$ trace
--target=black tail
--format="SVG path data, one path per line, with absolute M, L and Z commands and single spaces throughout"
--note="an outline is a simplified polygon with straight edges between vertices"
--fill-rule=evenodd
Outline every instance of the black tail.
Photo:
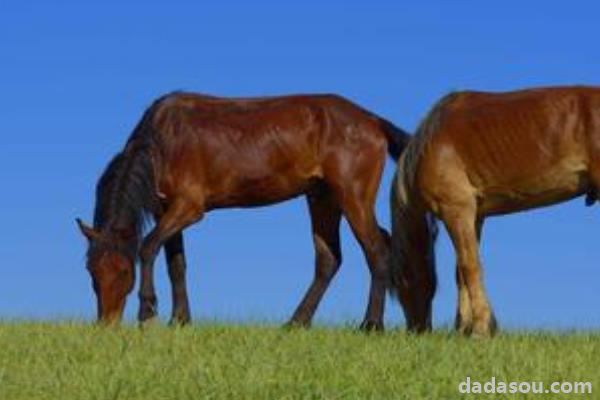
M 411 139 L 411 135 L 402 129 L 398 127 L 389 121 L 383 118 L 379 118 L 380 123 L 383 130 L 386 136 L 388 143 L 388 154 L 397 162 L 400 156 L 404 150 Z

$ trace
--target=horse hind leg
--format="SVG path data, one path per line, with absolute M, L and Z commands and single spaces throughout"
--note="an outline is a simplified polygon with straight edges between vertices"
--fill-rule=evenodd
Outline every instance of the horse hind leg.
M 379 227 L 374 214 L 374 196 L 360 196 L 356 194 L 344 193 L 342 206 L 344 215 L 348 221 L 353 232 L 361 247 L 366 258 L 371 276 L 371 281 L 368 304 L 363 321 L 359 328 L 364 331 L 382 331 L 384 327 L 383 319 L 385 302 L 385 291 L 389 277 L 389 264 L 391 255 L 389 243 L 389 234 Z M 370 202 L 364 199 L 371 199 Z
M 313 240 L 315 251 L 315 274 L 312 282 L 304 297 L 298 306 L 290 320 L 286 325 L 291 326 L 309 327 L 315 312 L 331 281 L 337 272 L 342 261 L 340 245 L 339 231 L 341 212 L 337 203 L 328 190 L 314 194 L 306 195 L 311 219 Z

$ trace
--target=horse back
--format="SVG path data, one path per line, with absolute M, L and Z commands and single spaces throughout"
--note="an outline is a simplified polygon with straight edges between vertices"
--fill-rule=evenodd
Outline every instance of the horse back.
M 329 171 L 353 165 L 359 154 L 377 151 L 385 145 L 385 137 L 378 128 L 376 118 L 342 97 L 331 95 L 302 95 L 279 97 L 243 99 L 230 99 L 184 93 L 177 93 L 162 99 L 153 113 L 153 129 L 158 138 L 160 157 L 159 190 L 167 195 L 192 185 L 195 193 L 201 193 L 209 207 L 252 206 L 278 202 L 301 194 L 317 181 L 325 178 Z
M 439 188 L 453 186 L 461 189 L 464 196 L 473 194 L 479 198 L 483 209 L 488 208 L 489 213 L 509 212 L 519 208 L 530 208 L 553 203 L 577 196 L 588 190 L 593 165 L 598 164 L 600 137 L 600 89 L 587 87 L 560 87 L 535 89 L 503 93 L 463 92 L 451 95 L 438 110 L 427 138 L 429 144 L 423 154 L 421 169 L 429 188 L 435 179 Z M 435 189 L 437 197 L 441 189 Z

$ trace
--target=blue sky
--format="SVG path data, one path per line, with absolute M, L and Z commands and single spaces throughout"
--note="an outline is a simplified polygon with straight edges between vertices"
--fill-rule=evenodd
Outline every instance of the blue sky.
M 507 1 L 501 2 L 361 2 L 355 1 L 251 2 L 155 2 L 2 2 L 0 10 L 0 164 L 2 234 L 0 244 L 0 318 L 93 318 L 96 308 L 84 262 L 85 242 L 74 225 L 75 216 L 91 222 L 95 182 L 111 156 L 119 150 L 149 102 L 167 91 L 182 89 L 226 96 L 272 95 L 299 92 L 334 92 L 344 95 L 411 131 L 439 96 L 456 89 L 505 90 L 538 85 L 600 84 L 599 5 L 592 2 Z M 488 291 L 501 325 L 513 328 L 600 328 L 600 248 L 598 244 L 600 220 L 597 208 L 585 208 L 581 199 L 551 208 L 487 220 L 482 247 Z M 267 208 L 217 211 L 186 232 L 189 270 L 189 290 L 194 319 L 283 322 L 290 315 L 313 277 L 313 258 L 308 217 L 303 198 Z M 368 275 L 363 256 L 345 224 L 343 228 L 344 264 L 320 307 L 316 321 L 343 323 L 361 320 L 366 303 Z M 450 323 L 455 310 L 454 255 L 444 232 L 438 246 L 440 285 L 433 309 L 437 325 Z M 381 185 L 377 209 L 381 225 L 389 226 L 388 196 L 392 170 L 390 162 Z M 170 313 L 170 297 L 162 256 L 156 268 L 161 315 Z M 397 304 L 388 302 L 388 326 L 404 323 Z M 130 296 L 127 312 L 132 319 L 137 308 L 137 296 Z

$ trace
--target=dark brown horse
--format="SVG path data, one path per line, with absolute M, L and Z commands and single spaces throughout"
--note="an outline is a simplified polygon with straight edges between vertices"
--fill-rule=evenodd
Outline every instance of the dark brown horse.
M 431 304 L 436 284 L 433 247 L 436 232 L 434 216 L 443 221 L 455 248 L 457 263 L 458 306 L 455 326 L 461 333 L 488 336 L 495 331 L 495 319 L 484 289 L 478 247 L 484 218 L 554 204 L 587 194 L 587 205 L 595 203 L 600 185 L 600 88 L 578 87 L 536 89 L 504 93 L 463 92 L 452 94 L 441 100 L 427 116 L 400 159 L 391 202 L 393 217 L 392 248 L 393 256 L 392 271 L 397 292 L 404 309 L 408 327 L 419 331 L 431 328 Z
M 160 247 L 164 245 L 173 292 L 172 322 L 184 323 L 190 320 L 185 281 L 185 265 L 182 230 L 201 219 L 206 212 L 218 208 L 263 206 L 306 194 L 310 213 L 316 257 L 315 278 L 289 323 L 308 326 L 322 297 L 341 262 L 339 227 L 341 216 L 347 219 L 365 254 L 372 278 L 368 305 L 362 329 L 381 329 L 389 259 L 389 239 L 376 221 L 374 204 L 387 152 L 396 158 L 407 142 L 408 134 L 338 95 L 295 96 L 252 99 L 226 99 L 186 93 L 175 93 L 160 98 L 147 110 L 122 151 L 111 162 L 98 183 L 93 229 L 78 221 L 83 234 L 89 239 L 88 265 L 97 299 L 99 321 L 120 321 L 126 297 L 134 285 L 134 266 L 139 254 L 141 273 L 139 321 L 156 316 L 156 299 L 153 281 L 153 264 Z M 142 241 L 141 236 L 145 216 L 152 216 L 157 224 Z

